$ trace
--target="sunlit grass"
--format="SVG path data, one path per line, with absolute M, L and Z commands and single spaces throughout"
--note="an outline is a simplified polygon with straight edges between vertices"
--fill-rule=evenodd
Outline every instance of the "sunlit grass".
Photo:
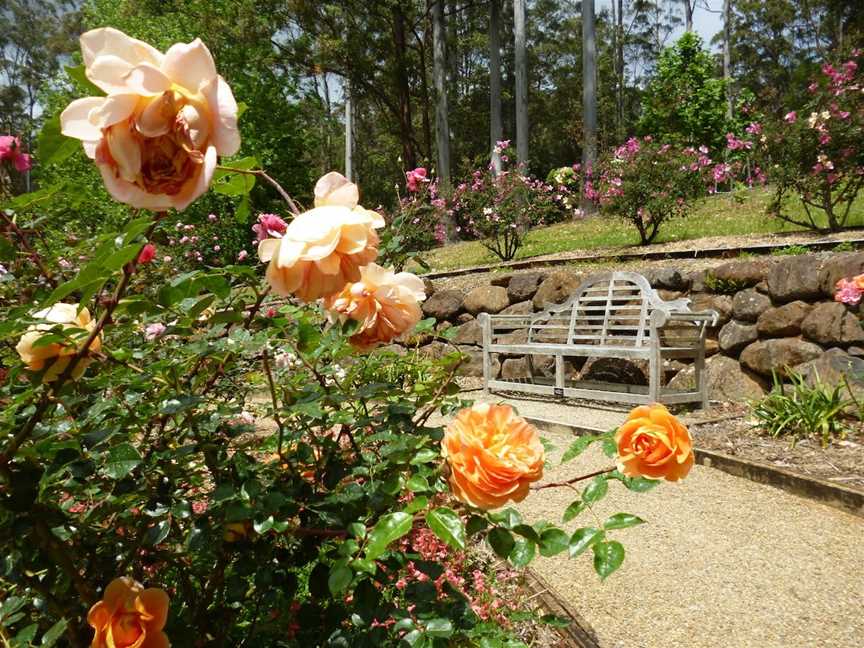
M 733 197 L 729 195 L 712 196 L 695 203 L 689 216 L 665 223 L 656 239 L 657 243 L 712 237 L 799 231 L 801 227 L 764 215 L 771 193 L 769 189 L 754 189 Z M 639 246 L 638 232 L 630 224 L 621 220 L 597 216 L 580 221 L 560 223 L 528 232 L 524 245 L 517 251 L 516 260 L 549 254 L 612 247 Z M 433 271 L 480 265 L 494 265 L 500 261 L 477 240 L 453 244 L 427 252 L 424 257 Z M 849 226 L 864 226 L 864 194 L 857 199 L 850 214 Z M 788 212 L 795 217 L 805 218 L 800 205 L 790 201 Z

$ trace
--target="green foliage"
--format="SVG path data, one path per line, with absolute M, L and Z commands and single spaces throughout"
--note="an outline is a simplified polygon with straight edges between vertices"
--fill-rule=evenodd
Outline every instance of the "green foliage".
M 770 177 L 775 189 L 773 198 L 766 210 L 767 214 L 809 229 L 837 231 L 851 223 L 854 217 L 853 208 L 864 183 L 864 101 L 860 88 L 864 78 L 864 57 L 857 53 L 834 64 L 825 63 L 819 76 L 809 86 L 810 98 L 796 109 L 767 122 L 760 152 L 765 159 L 764 168 L 770 168 Z M 791 203 L 799 203 L 805 212 L 802 216 L 788 210 Z
M 824 448 L 837 438 L 844 438 L 847 430 L 846 417 L 846 410 L 855 404 L 853 400 L 844 396 L 844 391 L 849 387 L 843 382 L 832 387 L 821 382 L 818 378 L 811 384 L 801 374 L 793 373 L 790 376 L 791 384 L 787 385 L 775 374 L 772 390 L 762 399 L 751 404 L 751 410 L 756 422 L 756 427 L 773 437 L 790 436 L 793 444 L 800 439 L 816 435 Z
M 806 254 L 810 253 L 810 249 L 804 245 L 795 244 L 772 250 L 771 254 L 774 256 L 794 256 Z
M 746 288 L 748 284 L 742 280 L 718 278 L 714 273 L 709 270 L 705 274 L 704 282 L 706 287 L 711 292 L 718 294 L 732 295 Z
M 701 38 L 693 32 L 686 32 L 673 46 L 664 50 L 660 56 L 656 72 L 647 87 L 642 99 L 642 114 L 638 123 L 638 129 L 641 134 L 649 134 L 665 141 L 685 143 L 695 146 L 707 145 L 715 149 L 722 149 L 724 136 L 731 129 L 727 117 L 726 81 L 715 76 L 715 63 L 709 53 L 703 49 Z

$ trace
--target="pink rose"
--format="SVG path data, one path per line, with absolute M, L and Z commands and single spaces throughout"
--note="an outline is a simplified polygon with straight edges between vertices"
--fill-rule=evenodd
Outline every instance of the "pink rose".
M 100 28 L 83 33 L 80 40 L 87 78 L 108 95 L 103 97 L 88 97 L 73 101 L 61 114 L 61 130 L 65 135 L 82 140 L 86 154 L 96 162 L 108 191 L 117 200 L 137 208 L 157 210 L 184 209 L 208 189 L 219 157 L 234 155 L 241 145 L 237 125 L 237 105 L 229 86 L 218 74 L 210 51 L 199 39 L 187 44 L 174 44 L 164 53 L 113 28 Z
M 151 243 L 147 243 L 142 249 L 138 257 L 137 262 L 140 264 L 148 264 L 155 258 L 156 254 L 156 247 Z
M 258 242 L 262 241 L 268 238 L 280 238 L 285 232 L 287 228 L 286 222 L 278 216 L 274 214 L 261 214 L 258 218 L 258 222 L 251 227 L 256 236 Z
M 22 173 L 28 171 L 32 166 L 32 160 L 30 155 L 21 152 L 21 145 L 19 137 L 7 136 L 0 136 L 0 161 L 8 160 L 15 166 L 16 170 Z

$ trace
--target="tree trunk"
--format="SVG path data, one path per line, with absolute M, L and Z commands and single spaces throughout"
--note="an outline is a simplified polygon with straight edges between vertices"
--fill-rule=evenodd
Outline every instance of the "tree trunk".
M 618 123 L 619 127 L 618 134 L 618 140 L 623 141 L 626 134 L 625 129 L 625 116 L 624 112 L 625 90 L 624 57 L 624 22 L 623 18 L 624 12 L 623 0 L 617 0 L 618 12 L 617 10 L 615 66 L 617 81 L 617 89 L 616 104 Z
M 345 88 L 345 176 L 349 181 L 353 181 L 353 102 L 352 102 L 350 85 L 346 81 Z
M 431 103 L 427 73 L 427 55 L 426 34 L 424 34 L 424 39 L 418 39 L 418 48 L 421 64 L 421 72 L 420 76 L 422 99 L 422 122 L 424 145 L 421 155 L 431 159 L 432 155 L 432 139 L 431 128 L 430 107 Z
M 446 82 L 446 28 L 444 14 L 444 0 L 435 0 L 433 8 L 433 73 L 436 96 L 436 117 L 437 173 L 439 180 L 439 186 L 443 193 L 448 193 L 450 185 L 450 152 L 448 104 Z
M 498 141 L 503 140 L 501 93 L 501 53 L 500 30 L 500 0 L 490 0 L 489 46 L 490 86 L 490 139 L 491 161 L 495 175 L 501 172 L 501 159 L 496 147 Z
M 733 112 L 733 103 L 731 71 L 731 0 L 724 0 L 723 11 L 724 20 L 723 33 L 723 75 L 726 82 L 727 110 L 727 118 L 732 120 Z
M 594 0 L 583 0 L 582 4 L 583 70 L 583 169 L 593 168 L 597 155 L 597 107 L 596 84 L 596 52 L 594 6 Z M 582 208 L 584 212 L 589 213 L 594 211 L 594 204 L 583 197 Z
M 691 4 L 691 0 L 683 0 L 685 8 L 685 32 L 693 32 L 693 17 L 695 0 L 693 4 Z
M 527 173 L 529 151 L 529 132 L 527 94 L 528 87 L 527 68 L 525 0 L 513 0 L 514 10 L 515 67 L 515 100 L 517 157 L 520 165 L 524 166 Z
M 407 47 L 405 29 L 405 15 L 400 5 L 396 4 L 392 7 L 393 23 L 393 32 L 395 52 L 395 82 L 398 96 L 399 118 L 399 128 L 403 162 L 407 169 L 414 169 L 417 165 L 416 152 L 414 144 L 410 90 L 406 59 Z

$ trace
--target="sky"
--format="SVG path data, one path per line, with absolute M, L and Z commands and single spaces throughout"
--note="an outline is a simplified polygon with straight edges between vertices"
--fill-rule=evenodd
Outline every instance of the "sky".
M 702 38 L 707 48 L 713 51 L 720 50 L 720 45 L 711 47 L 711 40 L 722 28 L 722 14 L 723 0 L 698 0 L 694 15 L 694 29 Z M 596 0 L 595 9 L 598 13 L 601 9 L 609 9 L 613 0 Z M 683 26 L 671 35 L 669 44 L 682 35 L 684 31 Z M 682 2 L 681 10 L 682 22 L 684 10 Z M 704 6 L 709 7 L 712 11 L 705 11 Z

